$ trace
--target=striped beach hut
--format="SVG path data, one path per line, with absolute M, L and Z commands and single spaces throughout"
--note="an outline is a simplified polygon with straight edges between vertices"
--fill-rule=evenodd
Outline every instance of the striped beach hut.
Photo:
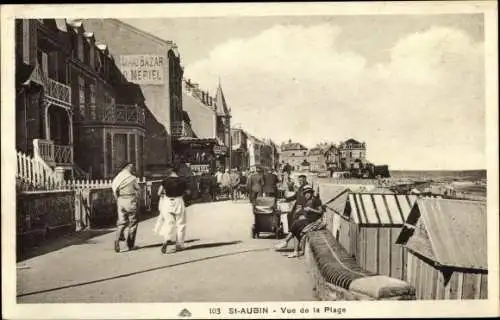
M 337 201 L 346 202 L 337 204 L 333 202 L 329 206 L 339 208 L 335 214 L 332 231 L 335 238 L 350 254 L 354 256 L 361 267 L 368 271 L 404 280 L 405 273 L 406 257 L 405 248 L 395 244 L 401 228 L 406 220 L 417 198 L 413 195 L 400 195 L 381 193 L 363 193 L 349 192 L 346 198 L 339 197 Z
M 408 252 L 407 265 L 407 276 L 404 280 L 415 286 L 417 299 L 433 300 L 466 299 L 487 299 L 488 288 L 487 283 L 488 274 L 487 261 L 487 213 L 486 202 L 432 198 L 423 198 L 417 200 L 397 240 Z

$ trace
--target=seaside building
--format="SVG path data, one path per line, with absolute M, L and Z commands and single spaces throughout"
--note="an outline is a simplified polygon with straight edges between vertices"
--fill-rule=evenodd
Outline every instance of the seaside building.
M 321 172 L 326 170 L 326 165 L 325 152 L 324 148 L 320 147 L 316 147 L 309 150 L 307 160 L 309 162 L 310 166 L 309 170 L 313 172 Z
M 221 167 L 230 168 L 231 166 L 231 154 L 230 150 L 232 150 L 231 143 L 231 110 L 228 106 L 220 83 L 219 84 L 215 96 L 214 104 L 216 113 L 216 137 L 219 141 L 219 145 L 217 146 L 215 150 L 217 157 L 217 166 Z
M 303 145 L 299 143 L 295 142 L 290 139 L 287 143 L 282 143 L 280 147 L 279 158 L 281 162 L 287 163 L 295 170 L 301 170 L 303 164 L 307 164 L 308 153 L 308 149 Z
M 143 145 L 137 144 L 127 132 L 116 129 L 106 132 L 107 139 L 112 141 L 113 149 L 119 148 L 120 152 L 126 152 L 138 145 L 144 150 L 143 154 L 144 168 L 148 175 L 162 171 L 165 165 L 173 161 L 172 144 L 172 136 L 179 136 L 179 127 L 185 129 L 180 131 L 189 133 L 189 124 L 182 109 L 182 83 L 183 69 L 180 63 L 180 56 L 175 43 L 161 39 L 116 19 L 89 19 L 84 21 L 85 27 L 95 33 L 96 40 L 115 60 L 118 69 L 127 82 L 135 84 L 136 92 L 131 92 L 125 87 L 122 92 L 128 92 L 132 95 L 139 95 L 146 108 L 144 127 L 147 133 L 144 138 L 138 137 L 139 141 L 143 141 Z
M 135 86 L 127 81 L 116 67 L 114 59 L 109 53 L 107 46 L 96 42 L 95 34 L 80 20 L 54 19 L 28 19 L 16 21 L 16 85 L 19 93 L 16 97 L 16 146 L 17 150 L 42 160 L 50 167 L 60 174 L 61 178 L 104 178 L 113 176 L 126 161 L 135 161 L 138 173 L 142 176 L 143 168 L 143 140 L 145 135 L 144 118 L 144 99 Z
M 366 162 L 366 144 L 363 142 L 359 142 L 356 140 L 351 138 L 341 143 L 340 144 L 338 149 L 340 156 L 340 165 L 342 170 L 357 169 L 363 168 Z
M 247 147 L 248 147 L 247 142 L 247 134 L 243 129 L 239 128 L 231 128 L 232 150 L 232 156 L 231 154 L 232 162 L 232 167 L 237 168 L 241 170 L 249 170 L 249 153 Z

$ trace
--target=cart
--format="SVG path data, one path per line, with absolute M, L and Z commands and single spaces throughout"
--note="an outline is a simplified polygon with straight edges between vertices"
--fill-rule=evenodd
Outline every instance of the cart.
M 253 205 L 254 224 L 252 226 L 251 234 L 253 238 L 258 238 L 261 233 L 271 233 L 275 235 L 276 239 L 280 239 L 284 235 L 284 231 L 283 224 L 281 221 L 281 211 L 279 211 L 277 207 L 276 198 L 272 197 L 258 197 Z

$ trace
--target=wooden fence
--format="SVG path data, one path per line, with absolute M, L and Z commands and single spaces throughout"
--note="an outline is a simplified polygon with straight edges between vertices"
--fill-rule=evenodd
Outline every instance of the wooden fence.
M 31 157 L 21 152 L 17 152 L 16 173 L 16 178 L 18 183 L 18 187 L 22 190 L 53 190 L 58 189 L 58 186 L 61 182 L 54 170 L 41 159 L 36 157 Z

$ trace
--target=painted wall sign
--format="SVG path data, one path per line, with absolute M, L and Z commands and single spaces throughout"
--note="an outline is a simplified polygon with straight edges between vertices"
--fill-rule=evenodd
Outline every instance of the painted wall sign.
M 214 145 L 214 153 L 217 155 L 223 155 L 227 154 L 227 147 L 225 146 L 220 146 L 216 145 L 215 147 Z
M 207 164 L 205 165 L 192 165 L 190 166 L 192 170 L 192 171 L 197 172 L 201 172 L 209 170 L 210 166 Z
M 159 55 L 153 55 L 143 54 L 141 55 L 124 55 L 120 56 L 120 70 L 128 81 L 141 85 L 145 85 L 149 84 L 156 85 L 162 85 L 165 81 L 165 67 L 166 57 Z

